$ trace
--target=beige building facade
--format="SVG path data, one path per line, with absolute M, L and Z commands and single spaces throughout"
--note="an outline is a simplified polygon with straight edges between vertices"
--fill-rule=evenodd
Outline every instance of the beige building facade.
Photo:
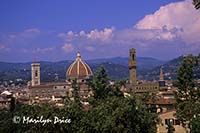
M 135 91 L 137 93 L 142 93 L 152 91 L 157 92 L 155 91 L 159 91 L 159 83 L 157 82 L 141 82 L 138 80 L 137 79 L 136 70 L 137 66 L 136 55 L 136 49 L 132 48 L 131 47 L 129 54 L 130 52 L 129 61 L 128 63 L 129 67 L 130 75 L 129 84 L 126 85 L 127 89 L 131 91 Z
M 157 133 L 167 133 L 168 131 L 168 124 L 172 124 L 172 125 L 174 128 L 174 133 L 187 133 L 186 130 L 187 129 L 183 127 L 180 122 L 176 119 L 175 115 L 176 111 L 174 110 L 172 111 L 170 111 L 163 113 L 160 114 L 159 117 L 161 119 L 161 123 L 157 126 Z

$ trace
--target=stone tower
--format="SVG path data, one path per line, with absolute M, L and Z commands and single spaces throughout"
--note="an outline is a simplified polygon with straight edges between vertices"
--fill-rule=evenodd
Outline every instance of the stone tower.
M 158 82 L 160 87 L 165 87 L 165 82 L 163 72 L 162 66 L 160 69 L 160 73 L 159 80 Z
M 137 81 L 136 74 L 136 65 L 137 67 L 136 58 L 136 49 L 132 48 L 130 50 L 130 55 L 128 64 L 130 73 L 130 83 L 134 85 L 136 85 Z
M 31 66 L 32 78 L 31 85 L 34 86 L 40 85 L 40 63 L 32 63 Z
M 164 81 L 163 73 L 162 66 L 160 69 L 160 74 L 159 81 Z

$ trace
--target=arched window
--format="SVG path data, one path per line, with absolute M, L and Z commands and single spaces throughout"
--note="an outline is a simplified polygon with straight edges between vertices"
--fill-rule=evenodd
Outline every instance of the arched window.
M 132 59 L 134 62 L 135 58 L 135 55 L 133 53 L 132 55 Z
M 35 73 L 35 77 L 38 77 L 38 71 L 36 69 Z

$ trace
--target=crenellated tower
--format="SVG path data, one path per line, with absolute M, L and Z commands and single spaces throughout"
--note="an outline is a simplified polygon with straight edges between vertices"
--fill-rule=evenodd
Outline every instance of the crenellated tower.
M 130 73 L 130 83 L 134 85 L 136 85 L 137 81 L 136 74 L 136 69 L 137 65 L 136 58 L 136 49 L 132 48 L 130 50 L 130 55 L 128 64 Z

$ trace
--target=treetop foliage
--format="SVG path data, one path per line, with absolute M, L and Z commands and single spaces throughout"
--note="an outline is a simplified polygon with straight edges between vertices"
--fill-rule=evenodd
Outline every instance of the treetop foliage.
M 177 71 L 177 80 L 175 84 L 177 87 L 178 88 L 175 94 L 177 105 L 176 104 L 177 111 L 176 115 L 178 119 L 180 119 L 185 126 L 188 121 L 191 129 L 191 132 L 195 132 L 194 133 L 198 130 L 195 129 L 200 126 L 195 124 L 200 123 L 199 115 L 200 113 L 200 107 L 199 109 L 200 101 L 200 90 L 196 77 L 195 79 L 194 69 L 199 63 L 200 56 L 196 56 L 188 55 L 189 56 L 185 57 Z
M 193 4 L 196 9 L 199 9 L 200 7 L 200 0 L 193 0 Z

